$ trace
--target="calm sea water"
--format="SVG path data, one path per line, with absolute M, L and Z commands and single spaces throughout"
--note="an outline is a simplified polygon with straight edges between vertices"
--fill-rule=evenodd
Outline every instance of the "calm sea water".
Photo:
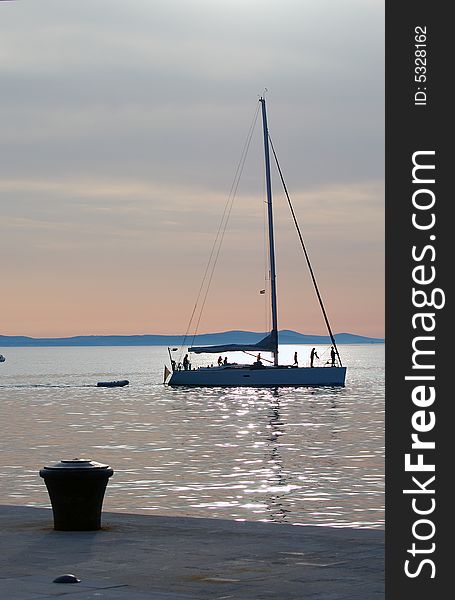
M 109 483 L 104 504 L 104 510 L 170 515 L 270 521 L 331 526 L 382 527 L 384 516 L 384 345 L 355 345 L 339 347 L 341 355 L 348 368 L 346 388 L 250 389 L 174 389 L 162 386 L 166 347 L 0 348 L 7 360 L 0 365 L 1 452 L 0 457 L 0 503 L 36 506 L 50 506 L 46 489 L 38 469 L 64 458 L 86 457 L 111 465 L 115 472 Z M 301 364 L 311 349 L 306 346 L 280 346 L 281 362 L 292 362 L 293 352 L 298 349 Z M 123 388 L 96 388 L 97 380 L 129 379 L 131 385 Z

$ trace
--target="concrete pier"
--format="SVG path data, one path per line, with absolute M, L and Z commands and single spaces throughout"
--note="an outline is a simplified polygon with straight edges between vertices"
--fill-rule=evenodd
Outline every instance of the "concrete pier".
M 52 510 L 2 505 L 0 509 L 0 600 L 48 600 L 67 595 L 69 600 L 295 600 L 378 600 L 384 598 L 384 579 L 383 564 L 384 532 L 380 530 L 303 526 L 208 519 L 137 515 L 118 513 L 103 513 L 102 530 L 90 532 L 67 532 L 53 531 Z M 75 574 L 81 583 L 53 583 L 54 578 L 66 573 Z

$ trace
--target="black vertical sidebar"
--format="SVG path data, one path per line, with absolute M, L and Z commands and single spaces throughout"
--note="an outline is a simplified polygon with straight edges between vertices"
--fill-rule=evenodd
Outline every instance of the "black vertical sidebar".
M 452 48 L 454 26 L 448 14 L 447 3 L 404 0 L 399 3 L 388 0 L 386 4 L 386 600 L 440 599 L 453 595 L 451 577 L 455 578 L 451 539 L 455 528 L 451 519 L 454 492 L 449 488 L 452 477 L 455 437 L 453 413 L 454 395 L 449 382 L 455 372 L 455 346 L 449 339 L 455 328 L 451 318 L 450 275 L 455 271 L 454 230 L 451 206 L 455 201 L 451 185 L 455 170 L 452 166 L 455 112 L 451 107 L 455 65 Z M 409 464 L 406 471 L 406 454 Z

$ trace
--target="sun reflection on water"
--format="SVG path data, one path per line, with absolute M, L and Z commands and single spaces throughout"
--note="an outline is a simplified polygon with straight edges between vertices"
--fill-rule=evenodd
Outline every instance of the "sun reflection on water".
M 4 428 L 2 445 L 1 502 L 48 506 L 47 493 L 37 471 L 44 465 L 67 457 L 84 456 L 112 465 L 115 472 L 109 483 L 104 506 L 106 510 L 194 516 L 340 526 L 383 527 L 383 422 L 384 412 L 382 359 L 377 348 L 350 348 L 355 368 L 351 369 L 346 388 L 253 389 L 174 389 L 163 387 L 159 379 L 162 357 L 157 348 L 97 349 L 99 353 L 121 351 L 137 370 L 123 375 L 132 382 L 127 388 L 98 388 L 85 384 L 87 376 L 72 372 L 75 354 L 55 373 L 52 364 L 66 356 L 62 349 L 40 349 L 40 366 L 35 373 L 6 376 L 0 388 Z M 46 376 L 52 385 L 38 383 Z M 156 381 L 149 378 L 156 371 Z

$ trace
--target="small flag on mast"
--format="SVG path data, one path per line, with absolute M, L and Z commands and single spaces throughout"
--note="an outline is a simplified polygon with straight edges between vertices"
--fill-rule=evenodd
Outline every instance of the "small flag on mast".
M 262 290 L 260 290 L 260 294 L 265 294 L 266 290 L 264 289 Z

